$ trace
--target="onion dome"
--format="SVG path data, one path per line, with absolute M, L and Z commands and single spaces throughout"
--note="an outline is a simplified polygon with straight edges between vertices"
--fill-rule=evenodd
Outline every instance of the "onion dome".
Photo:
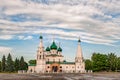
M 38 38 L 42 39 L 44 38 L 40 35 L 40 37 Z
M 50 49 L 57 49 L 57 46 L 55 42 L 53 40 L 52 46 L 51 44 Z
M 47 46 L 46 51 L 50 51 L 50 48 L 48 47 Z
M 78 41 L 79 42 L 81 42 L 80 38 Z
M 60 46 L 57 51 L 62 52 L 62 48 Z

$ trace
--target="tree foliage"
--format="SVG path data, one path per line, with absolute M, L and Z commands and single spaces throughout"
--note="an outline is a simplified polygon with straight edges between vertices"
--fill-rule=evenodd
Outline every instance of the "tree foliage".
M 92 70 L 93 66 L 92 65 L 92 61 L 88 59 L 86 59 L 85 62 L 85 69 L 88 70 Z
M 27 70 L 28 66 L 26 62 L 24 60 L 23 55 L 20 60 L 20 68 L 18 69 L 23 70 Z
M 103 71 L 107 69 L 107 55 L 98 53 L 93 53 L 92 57 L 93 67 L 93 71 Z
M 118 57 L 114 54 L 116 53 L 109 53 L 108 55 L 99 53 L 93 53 L 91 59 L 92 60 L 88 60 L 88 58 L 85 62 L 86 68 L 86 70 L 91 70 L 91 66 L 92 66 L 92 70 L 95 71 L 120 71 L 120 57 Z
M 3 55 L 1 65 L 1 71 L 4 72 L 6 67 L 6 60 L 5 55 Z
M 28 65 L 27 62 L 24 61 L 24 57 L 22 56 L 20 60 L 17 58 L 16 58 L 14 62 L 10 53 L 9 53 L 6 60 L 5 55 L 3 55 L 2 60 L 1 62 L 0 60 L 0 66 L 1 64 L 0 69 L 0 71 L 3 72 L 17 72 L 19 70 L 27 70 L 28 69 Z
M 19 67 L 20 63 L 19 65 L 19 59 L 16 58 L 14 63 L 15 71 L 18 71 L 20 66 Z
M 109 71 L 115 71 L 117 66 L 117 57 L 114 53 L 110 53 L 109 55 L 108 53 L 108 59 Z
M 27 63 L 32 64 L 36 64 L 36 60 L 31 60 Z
M 9 52 L 6 62 L 6 71 L 9 72 L 14 72 L 14 63 L 12 59 L 11 54 Z

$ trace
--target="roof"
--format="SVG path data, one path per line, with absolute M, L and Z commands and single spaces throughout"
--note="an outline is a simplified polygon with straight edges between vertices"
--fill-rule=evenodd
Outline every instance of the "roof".
M 46 62 L 46 64 L 51 64 L 55 63 L 62 64 L 75 64 L 75 62 Z
M 30 64 L 27 66 L 36 66 L 36 64 Z
M 40 35 L 40 37 L 38 38 L 42 39 L 44 38 Z
M 62 48 L 60 46 L 57 51 L 58 51 L 62 52 Z
M 53 40 L 52 46 L 51 44 L 50 49 L 57 49 L 57 46 L 55 42 Z
M 78 41 L 79 42 L 81 42 L 80 38 Z
M 48 47 L 47 46 L 46 51 L 50 51 L 50 48 Z

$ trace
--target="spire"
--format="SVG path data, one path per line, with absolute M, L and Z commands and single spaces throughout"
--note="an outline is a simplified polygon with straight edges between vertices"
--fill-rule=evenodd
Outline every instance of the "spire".
M 82 54 L 82 49 L 80 45 L 81 40 L 80 39 L 79 37 L 78 41 L 78 45 L 77 49 L 76 58 L 81 59 L 81 61 L 83 57 Z
M 80 43 L 81 41 L 79 36 L 78 42 Z

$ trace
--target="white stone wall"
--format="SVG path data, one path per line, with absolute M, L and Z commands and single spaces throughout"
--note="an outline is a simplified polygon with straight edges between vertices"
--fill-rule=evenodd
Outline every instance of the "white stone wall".
M 35 71 L 35 66 L 29 66 L 28 69 L 28 73 L 34 73 Z
M 60 62 L 58 61 L 63 62 L 63 57 L 55 56 L 57 57 L 50 56 L 48 57 L 46 57 L 46 61 L 53 62 Z
M 75 64 L 76 70 L 75 68 L 76 72 L 77 73 L 85 73 L 86 71 L 85 70 L 85 66 L 84 62 L 82 63 L 77 63 Z
M 65 73 L 71 73 L 75 72 L 75 65 L 73 64 L 63 64 L 59 65 L 62 66 L 62 72 Z

